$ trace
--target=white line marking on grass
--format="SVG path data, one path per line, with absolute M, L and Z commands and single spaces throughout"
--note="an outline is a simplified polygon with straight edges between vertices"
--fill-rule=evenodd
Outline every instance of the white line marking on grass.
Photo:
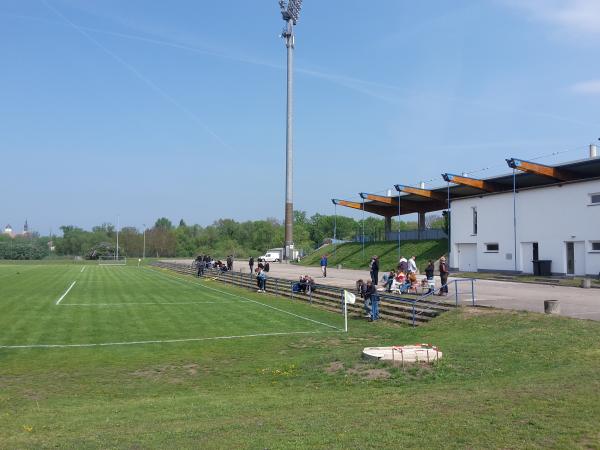
M 286 332 L 262 333 L 243 335 L 221 336 L 213 337 L 158 340 L 139 341 L 119 342 L 96 343 L 76 344 L 39 344 L 17 345 L 0 345 L 0 349 L 18 349 L 41 348 L 66 348 L 79 347 L 77 348 L 88 347 L 121 346 L 130 345 L 157 344 L 190 342 L 214 340 L 224 340 L 257 337 L 283 336 L 288 335 L 311 334 L 316 334 L 332 332 L 341 332 L 340 329 L 335 331 L 308 331 Z
M 83 266 L 80 272 L 81 273 L 83 273 L 87 266 Z
M 72 288 L 73 288 L 77 281 L 74 281 L 60 298 L 57 300 L 56 305 L 59 305 L 60 303 L 66 296 Z
M 169 277 L 173 278 L 200 286 L 206 289 L 212 290 L 220 293 L 242 299 L 286 314 L 302 319 L 332 328 L 336 330 L 341 330 L 338 327 L 303 316 L 269 305 L 235 294 L 224 291 L 204 285 L 198 282 L 192 282 L 182 279 L 178 277 L 174 277 L 169 274 L 157 271 L 157 272 Z
M 114 306 L 137 305 L 192 305 L 215 304 L 219 304 L 228 303 L 228 301 L 224 301 L 208 302 L 146 302 L 112 303 L 89 303 L 85 304 L 69 303 L 64 303 L 59 306 Z M 229 301 L 229 303 L 251 303 L 246 301 L 241 301 L 237 300 L 235 301 Z

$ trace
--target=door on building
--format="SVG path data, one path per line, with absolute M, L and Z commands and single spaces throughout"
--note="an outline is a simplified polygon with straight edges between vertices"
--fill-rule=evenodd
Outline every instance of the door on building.
M 567 242 L 566 245 L 566 263 L 567 261 L 566 268 L 566 274 L 569 275 L 574 275 L 575 273 L 575 259 L 574 242 Z
M 539 258 L 539 248 L 537 242 L 522 242 L 521 245 L 521 250 L 520 254 L 521 260 L 521 271 L 524 273 L 534 273 L 534 268 L 533 261 L 538 260 Z
M 577 276 L 582 276 L 586 275 L 585 258 L 586 260 L 585 242 L 583 241 L 573 242 L 574 246 L 574 274 Z
M 473 243 L 463 244 L 457 244 L 458 261 L 458 265 L 459 271 L 466 272 L 477 272 L 477 244 Z

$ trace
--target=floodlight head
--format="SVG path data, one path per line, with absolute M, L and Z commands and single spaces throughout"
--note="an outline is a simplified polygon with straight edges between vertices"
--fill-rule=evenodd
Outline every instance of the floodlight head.
M 446 173 L 445 173 L 441 175 L 445 182 L 451 182 L 454 177 L 453 176 L 453 175 Z
M 283 0 L 279 0 L 279 5 L 281 9 L 283 20 L 287 21 L 291 21 L 295 26 L 298 20 L 302 4 L 302 0 L 288 0 L 287 3 Z
M 335 205 L 339 204 L 339 200 L 337 199 L 331 199 L 333 204 Z

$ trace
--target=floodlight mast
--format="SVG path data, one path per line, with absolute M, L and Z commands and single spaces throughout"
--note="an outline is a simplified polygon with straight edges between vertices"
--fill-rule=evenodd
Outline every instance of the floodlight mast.
M 288 260 L 293 257 L 293 250 L 294 246 L 293 241 L 293 52 L 295 44 L 294 40 L 293 27 L 297 24 L 302 3 L 302 0 L 290 0 L 288 1 L 280 0 L 279 5 L 281 9 L 282 17 L 286 24 L 281 36 L 285 40 L 285 44 L 287 49 L 287 103 L 286 126 L 286 185 L 285 208 L 285 242 L 283 259 Z

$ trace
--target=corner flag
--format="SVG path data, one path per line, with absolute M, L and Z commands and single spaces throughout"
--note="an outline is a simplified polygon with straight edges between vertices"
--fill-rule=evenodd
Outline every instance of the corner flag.
M 356 298 L 355 294 L 352 293 L 345 290 L 344 291 L 344 302 L 347 304 L 354 304 L 356 299 Z

